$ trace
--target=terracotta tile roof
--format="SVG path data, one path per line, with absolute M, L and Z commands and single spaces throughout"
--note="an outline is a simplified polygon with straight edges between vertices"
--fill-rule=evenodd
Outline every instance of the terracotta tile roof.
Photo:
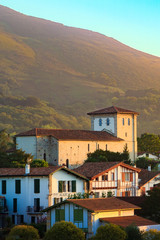
M 124 201 L 128 202 L 137 206 L 142 207 L 143 203 L 145 199 L 145 197 L 143 196 L 131 196 L 129 197 L 115 197 L 117 198 Z
M 136 225 L 137 226 L 144 226 L 153 225 L 157 225 L 157 223 L 147 219 L 143 218 L 139 216 L 133 215 L 135 216 L 126 216 L 118 217 L 104 218 L 100 218 L 100 221 L 107 222 L 107 223 L 111 223 L 124 227 L 126 227 L 132 224 Z
M 137 168 L 131 166 L 123 163 L 124 162 L 89 162 L 85 163 L 81 166 L 73 170 L 87 177 L 88 178 L 92 179 L 98 176 L 99 175 L 103 174 L 103 173 L 108 171 L 120 165 L 133 170 L 133 171 L 140 172 L 141 170 Z
M 139 186 L 141 187 L 142 186 L 152 179 L 159 175 L 160 177 L 160 171 L 149 171 L 146 169 L 141 169 L 141 172 L 139 174 L 139 179 L 141 179 L 141 181 L 139 181 Z
M 63 167 L 56 166 L 52 166 L 50 167 L 44 167 L 30 168 L 30 174 L 27 174 L 27 176 L 47 176 L 51 173 L 56 171 L 61 168 Z M 26 176 L 25 172 L 25 168 L 0 168 L 0 177 L 7 176 Z
M 118 199 L 114 197 L 109 197 L 111 198 L 104 198 L 86 199 L 68 199 L 67 202 L 70 202 L 87 209 L 94 212 L 101 211 L 107 211 L 123 209 L 139 209 L 141 208 L 137 206 L 124 201 Z
M 58 170 L 63 169 L 63 170 L 86 180 L 89 180 L 86 177 L 81 174 L 78 173 L 63 166 L 51 166 L 49 167 L 44 167 L 30 168 L 30 174 L 25 175 L 25 168 L 0 168 L 0 177 L 3 177 L 8 176 L 6 177 L 13 176 L 47 176 L 52 173 Z
M 123 139 L 119 138 L 116 137 L 110 134 L 105 131 L 98 131 L 80 130 L 73 130 L 55 129 L 49 129 L 35 128 L 33 129 L 25 132 L 19 133 L 21 134 L 16 135 L 16 137 L 25 136 L 52 136 L 57 139 L 60 140 L 89 140 L 107 141 L 123 141 Z
M 135 114 L 139 115 L 139 113 L 134 111 L 121 108 L 115 106 L 111 106 L 111 107 L 100 109 L 92 112 L 86 113 L 89 115 L 94 115 L 109 114 L 118 114 L 116 113 L 123 114 L 128 114 L 132 113 L 130 114 Z

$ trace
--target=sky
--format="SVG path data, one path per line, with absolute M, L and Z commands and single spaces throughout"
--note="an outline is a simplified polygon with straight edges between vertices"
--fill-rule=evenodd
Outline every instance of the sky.
M 101 33 L 109 37 L 111 37 L 129 46 L 141 51 L 160 57 L 160 0 L 0 0 L 0 4 L 8 7 L 20 12 L 28 15 L 46 19 L 64 24 L 64 25 L 86 29 Z

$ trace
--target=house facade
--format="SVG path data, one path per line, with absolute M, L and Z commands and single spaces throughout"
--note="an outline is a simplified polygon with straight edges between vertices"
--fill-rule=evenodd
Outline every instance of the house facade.
M 159 184 L 160 184 L 160 171 L 152 171 L 145 169 L 141 169 L 141 172 L 139 174 L 139 196 L 144 195 L 148 195 L 148 191 L 154 189 L 152 188 Z
M 132 204 L 118 199 L 114 197 L 109 198 L 89 199 L 69 199 L 45 209 L 44 211 L 47 211 L 47 229 L 50 229 L 56 222 L 61 221 L 67 221 L 71 222 L 81 229 L 86 233 L 87 238 L 94 236 L 96 232 L 98 227 L 104 224 L 119 220 L 120 219 L 119 223 L 125 221 L 125 227 L 129 225 L 134 223 L 139 227 L 145 227 L 143 226 L 158 228 L 160 225 L 157 225 L 156 223 L 134 215 L 134 210 L 140 208 Z
M 86 178 L 64 167 L 52 166 L 54 167 L 29 168 L 26 164 L 26 169 L 22 168 L 0 168 L 0 188 L 1 196 L 5 198 L 7 203 L 8 209 L 8 215 L 11 216 L 13 224 L 30 223 L 36 223 L 46 217 L 41 211 L 45 208 L 52 205 L 65 199 L 70 195 L 78 192 L 83 193 L 86 191 L 87 183 L 86 185 L 87 180 Z
M 89 190 L 89 191 L 94 193 L 95 197 L 107 197 L 111 192 L 111 195 L 118 196 L 138 196 L 138 175 L 141 170 L 132 166 L 125 164 L 122 162 L 88 162 L 79 167 L 73 170 L 77 171 L 76 172 L 85 176 L 90 179 Z

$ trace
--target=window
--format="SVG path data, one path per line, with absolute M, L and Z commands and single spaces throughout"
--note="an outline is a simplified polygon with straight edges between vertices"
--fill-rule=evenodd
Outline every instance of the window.
M 125 173 L 125 181 L 130 181 L 130 173 Z
M 55 221 L 57 222 L 66 220 L 65 219 L 65 210 L 63 209 L 56 209 L 55 214 Z
M 74 209 L 74 222 L 83 222 L 83 209 Z
M 90 150 L 90 144 L 88 144 L 88 153 Z
M 102 126 L 102 119 L 99 119 L 99 126 Z
M 40 198 L 34 198 L 34 212 L 39 212 L 40 210 Z
M 94 180 L 98 181 L 100 179 L 98 177 Z
M 127 132 L 125 132 L 125 137 L 127 137 Z
M 128 118 L 128 124 L 130 127 L 130 118 Z
M 2 194 L 6 194 L 6 180 L 2 180 Z
M 44 153 L 43 156 L 44 161 L 46 161 L 46 153 Z
M 99 198 L 99 194 L 100 196 L 99 192 L 95 192 L 95 198 Z
M 97 146 L 97 147 L 99 151 L 99 143 Z
M 17 198 L 14 198 L 13 201 L 13 211 L 14 213 L 17 212 Z
M 107 143 L 106 145 L 106 152 L 107 150 Z
M 68 181 L 68 192 L 71 192 L 71 181 Z
M 69 159 L 66 159 L 66 167 L 69 168 Z
M 125 125 L 125 122 L 123 117 L 122 120 L 122 125 Z
M 21 192 L 21 180 L 15 180 L 15 192 L 16 194 L 20 194 Z
M 76 192 L 76 181 L 74 179 L 72 182 L 72 192 Z
M 102 181 L 108 181 L 108 175 L 102 175 Z
M 12 224 L 15 224 L 15 215 L 12 215 Z
M 17 215 L 17 224 L 21 224 L 24 223 L 24 216 L 22 215 Z
M 34 193 L 40 193 L 40 179 L 34 179 Z
M 111 181 L 114 181 L 114 173 L 111 173 Z
M 66 182 L 64 181 L 58 181 L 58 192 L 66 192 Z
M 31 223 L 35 223 L 35 216 L 31 216 Z
M 110 124 L 110 119 L 108 117 L 106 120 L 106 125 L 109 126 Z

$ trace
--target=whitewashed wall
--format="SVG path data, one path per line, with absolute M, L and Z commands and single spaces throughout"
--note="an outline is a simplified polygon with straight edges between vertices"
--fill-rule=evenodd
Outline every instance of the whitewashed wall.
M 27 153 L 32 154 L 34 157 L 35 160 L 37 157 L 36 147 L 37 145 L 37 141 L 35 136 L 25 136 L 23 137 L 16 137 L 16 149 L 21 149 Z
M 7 204 L 9 211 L 9 215 L 24 215 L 24 222 L 29 223 L 31 222 L 31 218 L 27 213 L 27 206 L 29 206 L 33 207 L 34 205 L 34 198 L 40 198 L 40 206 L 43 206 L 45 209 L 48 205 L 48 196 L 49 192 L 48 187 L 48 177 L 29 177 L 25 176 L 27 177 L 11 177 L 7 178 L 7 177 L 0 178 L 0 195 L 5 196 L 7 203 Z M 40 193 L 34 193 L 34 179 L 40 179 Z M 21 193 L 16 195 L 15 190 L 15 180 L 21 180 Z M 17 213 L 13 213 L 13 199 L 17 197 Z M 6 180 L 6 194 L 2 194 L 2 180 Z

